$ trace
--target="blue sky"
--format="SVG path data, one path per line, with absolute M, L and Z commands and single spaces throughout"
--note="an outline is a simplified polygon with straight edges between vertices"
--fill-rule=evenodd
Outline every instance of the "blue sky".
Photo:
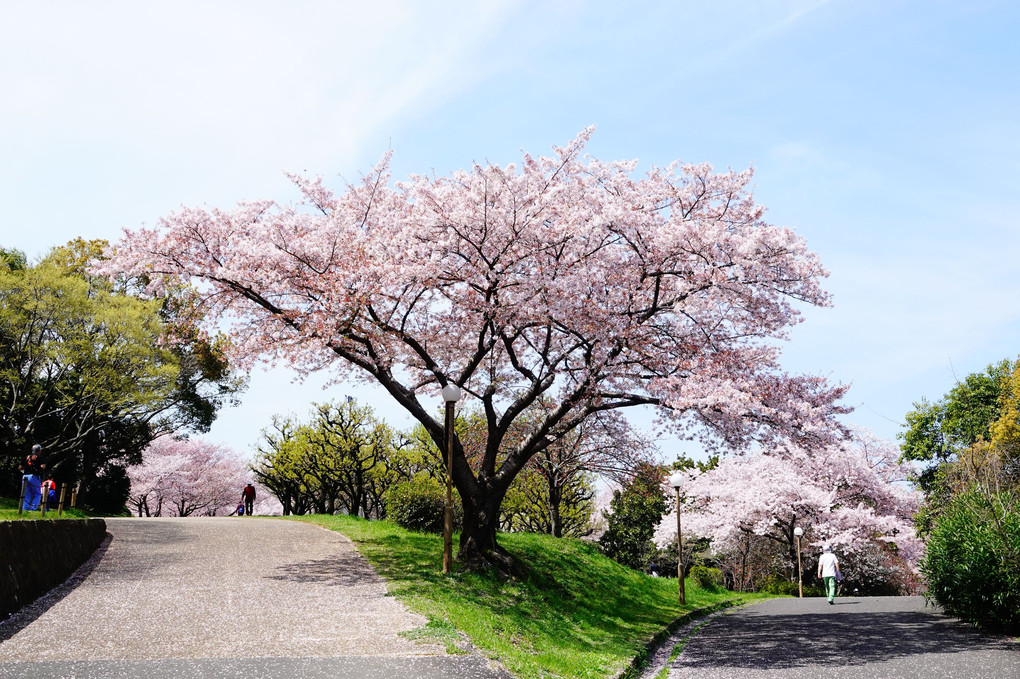
M 77 236 L 115 240 L 123 229 L 151 223 L 182 204 L 227 207 L 249 198 L 295 199 L 284 171 L 355 178 L 393 148 L 395 177 L 417 172 L 447 173 L 476 161 L 509 162 L 565 144 L 590 123 L 598 127 L 587 151 L 604 160 L 637 158 L 641 168 L 678 159 L 728 168 L 756 167 L 756 194 L 774 223 L 794 226 L 830 269 L 834 308 L 808 311 L 785 349 L 785 366 L 853 385 L 845 401 L 857 410 L 846 419 L 892 439 L 914 400 L 939 398 L 962 376 L 1020 352 L 1020 3 L 914 1 L 564 2 L 35 2 L 0 1 L 0 244 L 36 256 Z M 306 413 L 311 402 L 356 394 L 397 425 L 407 422 L 379 391 L 346 384 L 322 390 L 323 378 L 292 385 L 287 370 L 256 372 L 241 407 L 224 411 L 209 436 L 247 452 L 273 413 Z

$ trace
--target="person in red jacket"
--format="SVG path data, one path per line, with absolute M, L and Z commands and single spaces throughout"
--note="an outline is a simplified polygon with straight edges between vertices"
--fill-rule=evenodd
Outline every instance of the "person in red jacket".
M 253 506 L 256 495 L 256 488 L 250 483 L 245 486 L 243 490 L 242 497 L 244 505 L 244 515 L 251 516 L 253 511 Z

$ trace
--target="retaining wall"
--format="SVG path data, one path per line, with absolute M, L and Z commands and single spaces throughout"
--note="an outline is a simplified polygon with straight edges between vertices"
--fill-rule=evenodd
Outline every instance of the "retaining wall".
M 64 581 L 96 551 L 106 535 L 106 523 L 101 519 L 63 519 L 59 520 L 25 520 L 0 522 L 0 620 L 4 620 L 11 614 Z

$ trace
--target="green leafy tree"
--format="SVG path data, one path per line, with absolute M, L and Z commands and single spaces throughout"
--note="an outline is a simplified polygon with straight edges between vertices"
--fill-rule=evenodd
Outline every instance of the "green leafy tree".
M 512 484 L 501 506 L 501 525 L 503 530 L 544 533 L 559 537 L 583 537 L 591 534 L 594 508 L 595 487 L 593 475 L 579 472 L 571 474 L 562 480 L 556 478 L 556 467 L 549 464 L 544 468 L 536 464 L 525 469 Z
M 979 441 L 990 439 L 990 426 L 999 416 L 1003 379 L 1009 372 L 1011 363 L 1007 360 L 997 364 L 989 365 L 984 372 L 969 374 L 939 401 L 932 403 L 924 399 L 914 404 L 914 409 L 906 414 L 906 430 L 900 434 L 902 459 L 930 463 L 918 478 L 919 486 L 928 494 L 936 488 L 940 465 L 955 460 L 960 453 Z
M 985 373 L 970 376 L 938 404 L 947 406 L 937 429 L 945 435 L 939 440 L 935 435 L 929 438 L 945 446 L 932 458 L 939 461 L 922 485 L 928 497 L 916 520 L 928 546 L 921 568 L 931 596 L 948 612 L 981 627 L 1013 633 L 1020 632 L 1020 498 L 1020 360 L 992 365 Z
M 57 482 L 77 483 L 82 504 L 98 508 L 123 504 L 124 466 L 139 462 L 141 450 L 158 434 L 187 426 L 197 430 L 207 428 L 220 402 L 206 387 L 214 384 L 218 395 L 231 394 L 243 385 L 233 378 L 222 354 L 180 313 L 167 312 L 168 299 L 143 299 L 87 273 L 87 264 L 101 255 L 103 241 L 77 241 L 53 250 L 47 258 L 31 267 L 17 251 L 4 251 L 0 273 L 0 435 L 1 464 L 11 471 L 32 442 L 42 444 L 50 457 L 50 468 Z M 190 339 L 168 331 L 171 317 L 179 329 L 193 328 Z M 202 363 L 189 360 L 203 351 L 208 354 Z M 4 483 L 15 475 L 4 473 Z M 107 497 L 115 490 L 119 497 Z
M 262 430 L 255 460 L 252 470 L 260 484 L 267 488 L 281 503 L 283 508 L 283 515 L 304 515 L 313 509 L 313 495 L 306 483 L 305 465 L 304 460 L 306 450 L 299 431 L 300 426 L 290 418 L 274 416 L 271 427 Z
M 301 514 L 310 511 L 329 514 L 340 512 L 369 517 L 385 516 L 383 496 L 395 477 L 390 473 L 389 464 L 395 448 L 395 433 L 383 422 L 376 419 L 371 408 L 349 401 L 341 404 L 316 404 L 309 422 L 299 423 L 283 418 L 274 418 L 274 431 L 264 431 L 253 470 L 258 478 L 283 504 L 285 513 Z
M 1017 558 L 1017 547 L 1020 543 L 1020 514 L 1017 510 L 1017 492 L 1000 492 L 989 495 L 973 489 L 954 496 L 935 523 L 928 538 L 926 556 L 920 567 L 927 582 L 929 594 L 949 613 L 978 626 L 1015 635 L 1020 633 L 1020 565 Z
M 614 491 L 610 505 L 611 513 L 604 513 L 608 528 L 598 541 L 605 554 L 611 558 L 634 569 L 643 570 L 649 558 L 657 552 L 652 538 L 655 530 L 667 508 L 663 482 L 666 470 L 660 465 L 643 464 L 639 467 L 632 480 L 620 490 Z

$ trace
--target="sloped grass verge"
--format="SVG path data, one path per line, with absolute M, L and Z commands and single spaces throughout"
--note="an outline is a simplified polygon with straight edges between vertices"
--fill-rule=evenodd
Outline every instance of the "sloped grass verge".
M 430 618 L 430 627 L 443 633 L 436 640 L 450 645 L 450 626 L 464 634 L 475 648 L 495 659 L 520 679 L 547 677 L 591 678 L 616 677 L 646 654 L 650 644 L 687 612 L 745 601 L 750 597 L 722 590 L 704 590 L 687 581 L 687 606 L 677 604 L 677 580 L 651 577 L 622 566 L 602 556 L 595 545 L 585 541 L 530 534 L 502 534 L 499 541 L 527 568 L 528 576 L 520 580 L 505 580 L 493 574 L 464 572 L 457 563 L 449 577 L 441 573 L 442 536 L 410 532 L 384 521 L 368 521 L 346 516 L 296 517 L 345 534 L 388 582 L 389 591 L 413 610 Z
M 29 520 L 37 520 L 42 519 L 51 520 L 60 518 L 63 519 L 76 519 L 91 518 L 88 513 L 75 509 L 65 507 L 62 515 L 58 517 L 58 513 L 57 509 L 52 509 L 47 511 L 44 517 L 40 511 L 23 511 L 20 515 L 18 512 L 18 498 L 0 498 L 0 521 Z

